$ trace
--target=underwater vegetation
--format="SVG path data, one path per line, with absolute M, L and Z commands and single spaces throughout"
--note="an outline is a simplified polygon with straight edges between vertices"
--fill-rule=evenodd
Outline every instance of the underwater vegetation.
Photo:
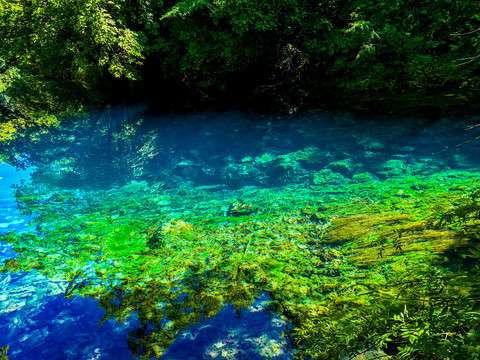
M 15 186 L 15 196 L 19 209 L 34 218 L 35 231 L 13 232 L 1 236 L 0 240 L 13 246 L 18 256 L 1 264 L 3 272 L 35 271 L 63 282 L 65 297 L 81 296 L 94 298 L 105 312 L 104 320 L 113 319 L 123 322 L 135 314 L 139 325 L 128 335 L 128 344 L 134 356 L 143 359 L 162 356 L 183 330 L 217 315 L 228 303 L 239 312 L 267 294 L 265 311 L 278 314 L 294 326 L 285 336 L 294 344 L 297 358 L 334 359 L 375 353 L 378 359 L 478 359 L 480 352 L 480 243 L 478 234 L 480 213 L 478 169 L 441 167 L 435 161 L 382 153 L 383 143 L 361 139 L 362 153 L 356 157 L 346 155 L 348 149 L 343 142 L 335 152 L 309 146 L 282 153 L 269 149 L 250 157 L 239 151 L 239 162 L 230 161 L 211 173 L 236 175 L 232 169 L 258 169 L 250 173 L 268 177 L 274 186 L 238 186 L 238 179 L 226 184 L 193 183 L 194 173 L 210 166 L 206 159 L 191 165 L 185 154 L 177 155 L 170 174 L 177 179 L 167 182 L 151 163 L 162 150 L 155 142 L 156 135 L 151 132 L 135 135 L 137 127 L 128 124 L 109 134 L 107 125 L 92 140 L 101 148 L 88 148 L 74 137 L 74 129 L 52 134 L 54 140 L 64 139 L 64 158 L 46 151 L 31 179 Z M 92 154 L 106 150 L 108 142 L 115 156 L 125 153 L 133 154 L 103 170 L 115 179 L 94 177 L 97 168 L 84 170 L 81 157 L 68 147 L 84 147 Z M 367 167 L 372 158 L 382 158 L 381 165 Z M 91 174 L 99 183 L 83 186 Z M 275 345 L 287 347 L 287 339 L 282 339 Z M 403 147 L 397 152 L 412 153 L 411 149 Z M 107 156 L 94 166 L 108 163 Z M 295 183 L 288 181 L 296 176 L 301 180 Z
M 315 191 L 302 189 L 295 204 L 279 195 L 284 189 L 277 189 L 273 198 L 271 189 L 242 190 L 243 204 L 256 204 L 260 210 L 247 216 L 235 216 L 221 211 L 239 202 L 223 193 L 192 189 L 188 195 L 153 188 L 145 182 L 134 182 L 123 187 L 102 191 L 85 191 L 36 188 L 30 184 L 17 188 L 17 201 L 36 216 L 38 233 L 11 233 L 2 237 L 3 241 L 13 244 L 18 257 L 3 264 L 3 271 L 36 270 L 48 276 L 64 279 L 66 297 L 77 295 L 97 298 L 107 318 L 125 321 L 135 311 L 141 325 L 130 334 L 128 343 L 134 354 L 144 359 L 161 356 L 181 331 L 202 320 L 215 316 L 227 302 L 239 309 L 248 307 L 263 293 L 269 293 L 268 308 L 286 318 L 296 326 L 291 335 L 302 352 L 319 359 L 357 353 L 373 347 L 408 358 L 447 358 L 453 351 L 460 359 L 478 353 L 479 287 L 477 263 L 461 256 L 478 256 L 477 228 L 474 220 L 463 223 L 460 230 L 456 222 L 441 220 L 465 205 L 441 212 L 433 209 L 461 199 L 458 192 L 445 192 L 442 187 L 423 189 L 421 197 L 385 197 L 391 188 L 406 184 L 392 181 L 377 184 L 376 188 L 365 188 L 364 183 L 356 185 L 371 193 L 361 199 L 353 197 L 348 201 L 320 199 Z M 463 172 L 463 178 L 441 174 L 451 189 L 463 190 L 477 181 L 476 175 Z M 476 195 L 463 200 L 470 204 L 468 217 L 475 214 L 471 202 L 476 200 Z
M 5 347 L 0 348 L 0 360 L 9 360 L 9 356 L 8 358 L 7 353 L 9 346 L 5 346 Z

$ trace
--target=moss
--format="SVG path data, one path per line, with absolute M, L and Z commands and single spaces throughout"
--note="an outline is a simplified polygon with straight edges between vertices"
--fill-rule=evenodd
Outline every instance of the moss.
M 21 270 L 21 268 L 20 266 L 15 259 L 8 259 L 3 263 L 3 267 L 0 271 L 0 273 L 13 272 L 17 272 Z
M 348 181 L 342 174 L 338 173 L 336 173 L 330 169 L 324 169 L 313 174 L 313 184 L 317 185 L 318 186 L 326 186 L 331 187 L 335 185 L 345 185 Z
M 379 172 L 379 174 L 380 174 L 387 178 L 397 177 L 401 177 L 407 175 L 409 175 L 411 171 L 409 167 L 404 161 L 395 159 L 392 159 L 385 161 Z
M 227 215 L 230 216 L 236 217 L 247 216 L 256 212 L 256 208 L 252 205 L 244 202 L 240 200 L 236 200 L 230 204 L 227 211 Z
M 355 174 L 352 176 L 353 181 L 360 183 L 371 183 L 379 180 L 375 177 L 375 176 L 368 172 L 363 173 Z
M 333 162 L 332 162 L 328 164 L 328 168 L 332 170 L 333 172 L 338 173 L 344 176 L 351 176 L 354 170 L 354 165 L 351 159 L 350 158 L 346 158 L 346 159 Z

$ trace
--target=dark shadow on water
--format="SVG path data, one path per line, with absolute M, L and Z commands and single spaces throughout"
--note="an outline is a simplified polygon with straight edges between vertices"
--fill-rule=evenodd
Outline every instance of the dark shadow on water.
M 66 299 L 63 294 L 40 296 L 34 302 L 28 301 L 17 309 L 4 309 L 0 314 L 0 345 L 9 345 L 8 355 L 11 360 L 91 360 L 95 359 L 114 360 L 132 360 L 132 353 L 149 360 L 153 348 L 162 343 L 161 337 L 151 337 L 155 330 L 152 322 L 144 323 L 147 327 L 141 325 L 142 321 L 137 320 L 137 313 L 133 313 L 122 323 L 112 320 L 101 321 L 105 314 L 96 300 L 78 297 Z M 239 312 L 229 305 L 220 310 L 216 316 L 207 320 L 201 319 L 197 325 L 182 324 L 186 327 L 174 336 L 167 352 L 163 354 L 162 359 L 205 359 L 219 357 L 227 358 L 261 360 L 273 355 L 278 360 L 292 359 L 292 355 L 287 350 L 284 335 L 287 323 L 277 317 L 271 317 L 263 312 L 265 296 L 250 307 Z M 29 281 L 30 275 L 12 275 L 10 285 L 22 290 L 22 282 Z M 29 286 L 45 286 L 48 280 L 44 279 L 44 284 L 37 280 Z M 168 326 L 169 318 L 162 324 Z
M 134 321 L 127 324 L 119 324 L 114 321 L 107 321 L 102 327 L 98 328 L 98 323 L 103 314 L 102 310 L 97 307 L 97 301 L 91 299 L 79 298 L 66 299 L 62 293 L 57 295 L 39 297 L 33 304 L 30 300 L 22 307 L 16 310 L 0 313 L 0 323 L 2 324 L 0 332 L 0 344 L 9 346 L 8 356 L 12 360 L 69 360 L 108 359 L 129 360 L 133 357 L 125 341 L 126 336 Z M 17 286 L 20 292 L 24 285 L 19 278 L 17 283 L 13 282 L 10 286 Z M 41 281 L 29 286 L 42 286 Z

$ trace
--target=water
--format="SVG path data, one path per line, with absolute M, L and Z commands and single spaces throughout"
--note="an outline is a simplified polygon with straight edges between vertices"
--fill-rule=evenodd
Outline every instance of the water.
M 469 267 L 460 259 L 473 240 L 459 240 L 449 234 L 434 242 L 434 232 L 408 233 L 399 247 L 391 234 L 401 226 L 412 226 L 433 213 L 434 206 L 447 208 L 477 187 L 480 150 L 474 138 L 478 136 L 477 118 L 461 116 L 432 119 L 357 116 L 319 111 L 296 116 L 262 115 L 241 112 L 154 116 L 144 109 L 120 107 L 84 118 L 66 120 L 62 126 L 36 135 L 33 141 L 16 140 L 4 157 L 11 163 L 0 166 L 1 215 L 0 230 L 3 235 L 1 258 L 7 271 L 1 274 L 0 347 L 9 345 L 8 356 L 12 359 L 102 359 L 151 358 L 162 355 L 167 359 L 292 359 L 293 353 L 288 329 L 304 322 L 305 317 L 332 302 L 332 295 L 344 291 L 338 284 L 360 278 L 373 282 L 376 276 L 390 276 L 392 269 L 409 260 L 412 267 L 442 261 L 442 269 Z M 29 171 L 14 172 L 12 165 Z

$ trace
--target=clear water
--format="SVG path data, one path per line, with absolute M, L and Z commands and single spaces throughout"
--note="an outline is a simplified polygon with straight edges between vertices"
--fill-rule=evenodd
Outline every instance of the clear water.
M 9 359 L 122 359 L 163 354 L 165 359 L 292 359 L 291 341 L 285 336 L 290 318 L 280 316 L 271 305 L 277 293 L 257 278 L 267 256 L 281 264 L 289 253 L 274 241 L 295 242 L 305 223 L 305 231 L 317 230 L 319 243 L 325 235 L 337 217 L 357 215 L 359 211 L 407 213 L 432 198 L 439 199 L 446 193 L 461 194 L 479 185 L 480 147 L 473 139 L 480 135 L 476 117 L 451 116 L 434 120 L 386 117 L 359 117 L 318 111 L 297 116 L 263 115 L 237 112 L 154 116 L 140 108 L 121 107 L 83 118 L 66 120 L 61 126 L 11 143 L 0 167 L 0 233 L 4 235 L 0 248 L 0 262 L 16 258 L 20 248 L 19 267 L 0 274 L 0 347 L 9 345 Z M 325 247 L 371 262 L 342 248 L 349 239 L 340 237 Z M 250 289 L 246 300 L 228 296 L 243 287 Z M 288 289 L 276 274 L 282 296 L 288 298 Z M 238 289 L 228 287 L 238 276 L 245 276 Z M 296 257 L 310 245 L 297 242 Z M 238 257 L 240 266 L 234 271 L 229 260 Z M 28 169 L 15 173 L 14 167 Z

